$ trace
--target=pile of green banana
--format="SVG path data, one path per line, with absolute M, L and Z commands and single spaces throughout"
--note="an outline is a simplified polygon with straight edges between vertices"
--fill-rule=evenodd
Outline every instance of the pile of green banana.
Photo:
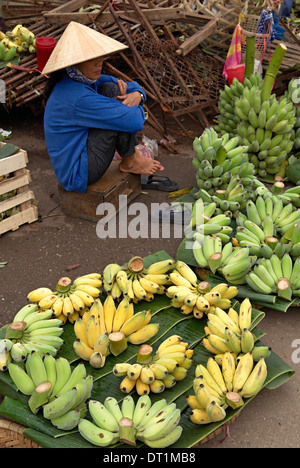
M 19 391 L 30 398 L 28 400 L 28 405 L 33 414 L 37 414 L 41 409 L 44 417 L 49 420 L 57 428 L 65 431 L 73 429 L 78 425 L 80 419 L 84 417 L 87 411 L 86 401 L 90 398 L 93 385 L 93 376 L 87 375 L 85 366 L 81 363 L 72 369 L 67 359 L 60 357 L 56 359 L 48 353 L 43 358 L 38 352 L 32 352 L 27 358 L 26 362 L 24 367 L 10 362 L 8 369 L 9 375 Z
M 200 189 L 204 189 L 212 196 L 217 189 L 226 189 L 227 185 L 230 181 L 233 175 L 238 175 L 245 185 L 250 184 L 254 174 L 254 165 L 249 163 L 249 159 L 247 154 L 248 146 L 239 144 L 239 137 L 230 138 L 229 132 L 219 137 L 213 127 L 210 128 L 206 128 L 200 137 L 194 139 L 193 148 L 195 155 L 192 161 L 196 174 L 197 185 Z
M 129 393 L 135 389 L 138 395 L 145 395 L 151 393 L 161 393 L 167 388 L 173 387 L 177 382 L 185 378 L 192 363 L 193 350 L 188 348 L 188 343 L 184 343 L 181 337 L 177 335 L 173 335 L 162 342 L 153 356 L 153 348 L 148 345 L 142 345 L 139 349 L 135 363 L 118 363 L 114 366 L 113 371 L 114 375 L 122 378 L 120 385 L 120 390 L 124 393 Z
M 92 273 L 78 277 L 73 281 L 67 277 L 60 278 L 54 291 L 46 287 L 40 287 L 31 291 L 27 296 L 27 298 L 30 302 L 38 304 L 39 309 L 43 310 L 47 309 L 51 309 L 54 316 L 65 322 L 67 320 L 72 323 L 84 312 L 86 308 L 90 308 L 96 299 L 100 296 L 102 292 L 100 288 L 102 284 L 101 274 L 97 273 Z
M 216 204 L 215 215 L 225 214 L 227 216 L 231 218 L 235 216 L 239 211 L 245 209 L 246 203 L 249 199 L 254 199 L 255 183 L 255 179 L 249 178 L 247 186 L 242 183 L 242 179 L 237 175 L 234 175 L 231 179 L 226 188 L 222 189 L 217 189 L 212 196 L 206 190 L 202 189 L 195 193 L 195 198 L 200 199 L 207 205 L 214 203 Z M 247 178 L 243 178 L 244 182 Z
M 218 235 L 214 236 L 202 236 L 198 233 L 194 233 L 193 253 L 194 257 L 199 267 L 208 269 L 214 273 L 218 273 L 226 279 L 229 283 L 237 285 L 246 283 L 246 275 L 251 269 L 258 257 L 250 254 L 250 249 L 246 247 L 235 248 L 231 242 L 229 242 L 223 246 L 222 242 Z
M 257 86 L 261 89 L 262 83 L 261 78 L 258 73 L 253 73 L 249 78 L 245 78 L 242 84 L 235 76 L 232 82 L 231 86 L 225 85 L 224 90 L 220 90 L 220 94 L 218 102 L 218 107 L 220 114 L 218 117 L 218 124 L 214 126 L 214 128 L 220 136 L 228 133 L 232 139 L 232 137 L 236 136 L 236 128 L 240 121 L 240 117 L 236 114 L 235 109 L 234 103 L 236 99 L 242 96 L 245 88 L 250 89 Z
M 74 330 L 76 338 L 73 344 L 74 351 L 82 359 L 89 362 L 94 368 L 101 368 L 105 365 L 106 357 L 110 354 L 117 356 L 127 349 L 128 343 L 137 344 L 141 344 L 146 342 L 158 332 L 160 325 L 159 323 L 150 324 L 151 316 L 151 311 L 140 311 L 134 315 L 134 305 L 126 297 L 116 306 L 114 300 L 109 294 L 102 305 L 100 298 L 97 298 L 92 306 L 80 317 L 74 322 Z
M 218 210 L 216 202 L 206 203 L 199 197 L 193 205 L 191 221 L 185 228 L 185 238 L 192 238 L 195 230 L 201 234 L 205 235 L 212 234 L 217 234 L 221 238 L 224 243 L 228 242 L 233 229 L 229 224 L 231 223 L 232 213 L 229 211 L 225 213 Z
M 291 301 L 293 295 L 295 297 L 300 297 L 300 257 L 299 255 L 294 259 L 287 253 L 280 258 L 275 254 L 273 253 L 270 258 L 259 259 L 251 272 L 246 275 L 246 282 L 254 291 L 265 294 L 275 294 L 279 297 Z
M 36 53 L 35 41 L 36 41 L 35 35 L 29 30 L 25 27 L 19 24 L 11 31 L 4 33 L 0 30 L 0 60 L 5 60 L 3 61 L 8 62 L 16 56 L 22 53 Z
M 165 290 L 164 286 L 169 279 L 168 272 L 173 269 L 174 260 L 165 260 L 153 263 L 150 267 L 146 268 L 141 257 L 136 256 L 131 258 L 127 264 L 123 266 L 115 263 L 108 264 L 103 271 L 103 286 L 105 291 L 111 295 L 114 299 L 119 300 L 126 297 L 135 303 L 137 303 L 143 300 L 149 302 L 153 301 L 155 294 L 164 294 Z
M 293 142 L 292 155 L 299 159 L 300 155 L 300 108 L 299 104 L 300 88 L 300 83 L 299 79 L 294 79 L 290 80 L 288 84 L 288 88 L 283 95 L 279 100 L 286 98 L 291 102 L 299 105 L 295 105 L 295 115 L 296 121 L 292 133 L 291 138 Z
M 224 354 L 221 367 L 213 357 L 208 358 L 206 367 L 200 364 L 197 366 L 193 383 L 194 395 L 187 396 L 187 401 L 192 410 L 190 415 L 190 419 L 193 423 L 201 425 L 221 421 L 226 417 L 226 410 L 229 406 L 234 409 L 241 407 L 244 403 L 243 398 L 250 398 L 254 396 L 262 389 L 267 377 L 267 365 L 264 357 L 260 357 L 256 365 L 251 352 L 240 355 L 236 360 L 228 350 Z
M 28 304 L 19 310 L 15 316 L 13 322 L 6 326 L 5 339 L 0 340 L 0 371 L 6 371 L 9 363 L 13 361 L 17 363 L 21 363 L 25 361 L 32 351 L 36 351 L 42 355 L 50 354 L 54 357 L 65 341 L 60 337 L 64 330 L 61 326 L 62 322 L 53 316 L 52 310 L 47 310 L 39 313 L 36 304 Z
M 171 305 L 176 308 L 179 308 L 184 315 L 193 314 L 195 318 L 200 319 L 214 309 L 217 305 L 221 308 L 227 310 L 231 305 L 231 299 L 237 295 L 238 291 L 237 286 L 232 286 L 222 283 L 213 288 L 208 281 L 199 281 L 197 276 L 193 270 L 184 262 L 177 260 L 175 265 L 175 269 L 170 274 L 170 281 L 173 283 L 166 289 L 166 295 L 171 298 Z
M 140 396 L 136 403 L 131 396 L 127 395 L 120 405 L 114 397 L 107 397 L 103 403 L 96 400 L 90 400 L 88 405 L 89 411 L 92 421 L 85 419 L 81 419 L 78 426 L 81 436 L 94 445 L 101 447 L 106 447 L 121 442 L 131 446 L 136 446 L 137 439 L 152 448 L 165 448 L 175 443 L 180 437 L 182 433 L 182 428 L 179 424 L 181 417 L 181 412 L 176 407 L 175 403 L 168 404 L 165 399 L 159 400 L 152 404 L 150 397 L 147 395 Z
M 261 177 L 265 177 L 269 174 L 274 175 L 279 171 L 282 164 L 285 161 L 293 146 L 292 133 L 296 120 L 294 104 L 286 98 L 278 100 L 275 94 L 271 95 L 269 99 L 263 101 L 261 87 L 255 86 L 250 89 L 245 87 L 241 97 L 235 99 L 233 103 L 239 122 L 236 126 L 236 135 L 240 137 L 239 144 L 248 146 L 248 153 L 249 161 L 254 165 L 256 174 Z
M 241 247 L 249 247 L 251 254 L 259 257 L 270 258 L 273 253 L 281 257 L 285 253 L 289 253 L 293 256 L 297 257 L 300 252 L 300 210 L 294 208 L 292 203 L 284 205 L 281 199 L 271 193 L 265 197 L 258 196 L 255 201 L 249 200 L 246 205 L 246 214 L 239 213 L 236 219 L 237 225 L 235 236 Z

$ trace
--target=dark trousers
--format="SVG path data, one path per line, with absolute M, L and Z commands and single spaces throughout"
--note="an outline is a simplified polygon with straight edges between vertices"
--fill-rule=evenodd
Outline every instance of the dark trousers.
M 127 157 L 134 154 L 136 145 L 138 144 L 138 140 L 136 134 L 111 130 L 93 128 L 89 130 L 87 142 L 88 166 L 89 166 L 88 175 L 88 185 L 94 183 L 100 179 L 107 170 L 113 159 L 116 151 L 118 152 L 121 157 Z M 119 92 L 118 86 L 114 83 L 106 83 L 99 88 L 98 92 L 104 95 L 115 99 Z

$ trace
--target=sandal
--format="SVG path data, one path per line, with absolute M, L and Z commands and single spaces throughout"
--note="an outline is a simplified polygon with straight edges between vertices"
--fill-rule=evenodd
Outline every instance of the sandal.
M 180 205 L 176 205 L 174 204 L 165 209 L 161 209 L 156 211 L 151 212 L 151 220 L 156 221 L 161 223 L 178 224 L 186 225 L 190 223 L 192 216 L 192 210 L 188 207 L 183 207 Z
M 145 177 L 141 177 L 142 190 L 143 189 L 153 189 L 165 191 L 170 192 L 174 191 L 178 189 L 178 184 L 175 182 L 171 181 L 168 177 L 159 175 L 151 175 L 146 178 Z

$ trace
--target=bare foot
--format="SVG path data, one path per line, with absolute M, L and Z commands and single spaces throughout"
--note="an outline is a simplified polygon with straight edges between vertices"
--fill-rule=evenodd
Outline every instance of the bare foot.
M 136 174 L 141 174 L 150 175 L 160 171 L 164 170 L 164 168 L 159 161 L 154 160 L 149 158 L 146 158 L 139 153 L 137 150 L 133 155 L 122 159 L 121 164 L 120 162 L 119 168 L 121 172 L 128 172 Z

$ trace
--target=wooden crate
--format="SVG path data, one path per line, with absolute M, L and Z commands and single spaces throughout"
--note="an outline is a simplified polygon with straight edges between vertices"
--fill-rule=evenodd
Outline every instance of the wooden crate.
M 12 197 L 0 202 L 0 213 L 4 212 L 15 207 L 19 207 L 20 211 L 13 215 L 0 221 L 0 235 L 9 231 L 13 231 L 19 228 L 22 224 L 31 223 L 37 220 L 38 216 L 38 211 L 36 206 L 32 205 L 32 201 L 34 198 L 34 193 L 29 189 L 30 177 L 30 171 L 26 168 L 28 161 L 27 152 L 23 150 L 19 150 L 18 152 L 11 156 L 0 160 L 0 176 L 10 176 L 0 182 L 0 196 L 16 189 L 16 194 Z M 0 147 L 4 145 L 4 143 L 0 142 Z
M 102 203 L 112 203 L 115 209 L 115 213 L 119 213 L 119 207 L 120 195 L 127 196 L 127 204 L 135 198 L 141 193 L 141 176 L 132 174 L 119 172 L 119 161 L 113 161 L 104 175 L 100 180 L 95 183 L 88 186 L 86 193 L 82 193 L 66 191 L 61 185 L 58 186 L 62 213 L 68 216 L 71 216 L 92 221 L 99 221 L 105 214 L 96 215 L 97 207 Z

